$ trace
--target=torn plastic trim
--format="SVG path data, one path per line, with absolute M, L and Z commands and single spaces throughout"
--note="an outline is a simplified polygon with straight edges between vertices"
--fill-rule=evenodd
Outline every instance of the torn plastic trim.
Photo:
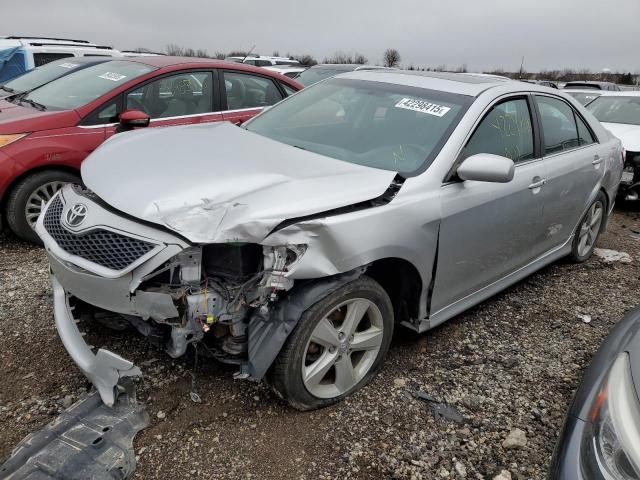
M 388 204 L 393 200 L 399 191 L 406 179 L 399 174 L 396 175 L 386 190 L 379 197 L 349 205 L 328 210 L 304 216 L 291 218 L 283 221 L 278 224 L 268 233 L 267 237 L 287 227 L 300 222 L 308 221 L 331 216 L 340 215 Z
M 247 360 L 241 364 L 239 376 L 243 378 L 259 381 L 263 378 L 282 348 L 286 340 L 298 323 L 303 313 L 314 304 L 326 297 L 342 286 L 358 278 L 365 273 L 368 265 L 341 274 L 296 284 L 288 296 L 279 301 L 272 309 L 265 311 L 261 309 L 256 310 L 249 321 L 248 356 Z
M 7 460 L 0 468 L 0 477 L 9 480 L 31 480 L 78 479 L 111 480 L 128 478 L 136 468 L 136 457 L 133 446 L 133 440 L 137 433 L 148 426 L 150 422 L 149 416 L 143 404 L 136 402 L 135 385 L 128 379 L 120 385 L 115 405 L 112 409 L 103 404 L 97 392 L 87 394 L 43 428 L 30 434 L 18 443 Z
M 114 405 L 116 386 L 122 377 L 137 376 L 141 375 L 141 371 L 131 362 L 108 350 L 99 349 L 95 355 L 88 346 L 78 328 L 71 312 L 66 292 L 54 275 L 50 275 L 53 290 L 55 323 L 60 337 L 67 351 L 76 364 L 97 390 L 104 403 L 110 407 Z

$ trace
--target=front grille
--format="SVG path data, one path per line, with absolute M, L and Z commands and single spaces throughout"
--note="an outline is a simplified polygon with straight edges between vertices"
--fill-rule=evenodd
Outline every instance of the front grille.
M 154 244 L 146 242 L 104 229 L 95 229 L 85 233 L 76 234 L 66 229 L 61 223 L 61 218 L 64 206 L 58 194 L 54 199 L 44 215 L 43 224 L 46 230 L 60 247 L 67 252 L 107 268 L 115 270 L 121 270 L 127 267 L 154 248 Z

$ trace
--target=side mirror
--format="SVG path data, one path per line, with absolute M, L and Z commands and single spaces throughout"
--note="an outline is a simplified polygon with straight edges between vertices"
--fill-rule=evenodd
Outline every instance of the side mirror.
M 132 109 L 122 112 L 119 116 L 119 124 L 116 129 L 116 133 L 132 130 L 135 128 L 143 128 L 148 126 L 150 122 L 150 117 L 145 113 L 139 110 Z
M 514 162 L 508 158 L 491 154 L 481 153 L 469 157 L 464 160 L 457 169 L 457 175 L 463 180 L 470 180 L 486 182 L 507 183 L 513 179 L 515 167 Z

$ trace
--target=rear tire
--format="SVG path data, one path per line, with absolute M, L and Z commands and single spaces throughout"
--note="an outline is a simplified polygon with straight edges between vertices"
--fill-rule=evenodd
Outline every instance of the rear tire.
M 20 238 L 30 243 L 43 244 L 34 230 L 35 222 L 47 201 L 66 183 L 80 183 L 80 177 L 69 172 L 57 170 L 46 170 L 29 175 L 20 181 L 12 190 L 7 198 L 6 215 L 7 223 L 12 231 Z
M 570 260 L 576 263 L 580 263 L 584 262 L 590 258 L 596 245 L 597 240 L 605 224 L 606 208 L 606 198 L 602 192 L 599 193 L 590 205 L 580 222 L 576 230 L 573 241 L 571 252 L 569 256 Z
M 303 313 L 295 329 L 290 335 L 270 370 L 268 380 L 276 393 L 293 407 L 302 411 L 320 408 L 336 403 L 368 383 L 382 365 L 392 338 L 394 323 L 393 308 L 388 295 L 380 285 L 369 277 L 363 276 L 350 282 L 316 303 Z

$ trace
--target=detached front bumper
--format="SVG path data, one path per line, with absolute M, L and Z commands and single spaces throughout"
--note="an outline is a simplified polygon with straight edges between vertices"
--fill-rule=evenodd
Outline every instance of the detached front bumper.
M 69 305 L 67 294 L 54 275 L 50 275 L 53 290 L 55 323 L 60 337 L 68 353 L 84 374 L 96 388 L 105 404 L 112 407 L 115 400 L 115 388 L 121 377 L 141 375 L 141 371 L 130 362 L 110 351 L 99 349 L 95 355 L 86 343 L 76 324 Z
M 66 186 L 54 197 L 38 220 L 36 230 L 44 244 L 49 258 L 51 283 L 53 288 L 55 324 L 65 348 L 83 373 L 94 385 L 106 405 L 113 406 L 115 398 L 115 388 L 121 378 L 141 374 L 140 370 L 129 361 L 110 351 L 100 349 L 94 354 L 79 331 L 69 302 L 70 298 L 76 298 L 92 306 L 119 314 L 160 321 L 180 315 L 168 293 L 136 290 L 144 278 L 187 247 L 185 243 L 171 235 L 123 217 L 102 207 L 89 195 L 85 195 L 78 187 Z M 113 245 L 107 241 L 111 235 L 120 240 L 135 239 L 146 242 L 153 246 L 148 252 L 123 264 L 119 252 L 126 252 L 123 243 Z M 87 216 L 78 228 L 67 225 L 64 221 L 70 209 L 81 205 Z M 121 260 L 117 270 L 98 263 L 105 259 Z

